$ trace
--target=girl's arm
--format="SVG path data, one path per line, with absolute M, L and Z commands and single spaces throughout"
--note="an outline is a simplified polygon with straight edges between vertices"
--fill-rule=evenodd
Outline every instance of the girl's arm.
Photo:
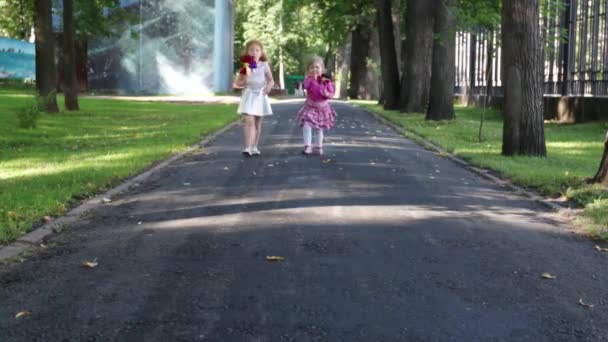
M 239 71 L 237 78 L 234 83 L 234 87 L 239 88 L 244 88 L 247 84 L 247 75 L 241 74 Z
M 266 82 L 267 84 L 265 88 L 265 93 L 268 94 L 269 94 L 271 90 L 274 85 L 274 81 L 271 70 L 268 62 L 265 65 L 265 72 Z
M 335 93 L 335 90 L 332 82 L 330 80 L 325 86 L 323 90 L 323 96 L 329 99 L 329 98 L 333 98 Z
M 303 84 L 303 89 L 304 89 L 308 90 L 312 83 L 312 82 L 316 82 L 314 76 L 309 75 L 304 79 Z

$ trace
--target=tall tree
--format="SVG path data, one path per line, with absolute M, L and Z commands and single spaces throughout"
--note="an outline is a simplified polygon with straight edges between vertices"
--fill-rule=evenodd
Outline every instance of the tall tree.
M 63 89 L 65 97 L 65 106 L 67 110 L 79 110 L 78 97 L 78 85 L 76 75 L 75 36 L 73 0 L 63 0 L 63 38 L 64 72 L 64 78 Z
M 349 37 L 344 45 L 338 52 L 337 56 L 339 63 L 339 70 L 337 70 L 336 80 L 337 82 L 336 86 L 337 86 L 336 92 L 339 98 L 348 98 L 348 74 L 350 69 L 351 53 L 351 41 Z
M 55 48 L 52 24 L 52 5 L 51 0 L 35 0 L 35 23 L 34 27 L 35 31 L 36 73 L 36 83 L 38 94 L 47 112 L 58 112 L 56 96 L 56 84 L 57 80 L 55 60 Z
M 384 108 L 390 110 L 399 108 L 399 99 L 400 83 L 394 32 L 391 0 L 376 0 L 379 42 L 380 51 L 383 91 L 382 97 Z
M 599 183 L 604 185 L 608 185 L 608 132 L 607 132 L 604 139 L 604 149 L 603 153 L 598 170 L 592 181 L 596 183 Z
M 431 69 L 432 63 L 429 63 L 432 59 L 435 5 L 435 1 L 423 0 L 412 0 L 408 2 L 406 18 L 406 46 L 403 58 L 407 61 L 404 65 L 400 98 L 400 106 L 402 111 L 407 112 L 424 112 L 428 104 L 430 92 Z
M 368 25 L 360 24 L 352 31 L 351 52 L 350 77 L 349 92 L 349 97 L 352 99 L 356 99 L 365 97 L 365 79 L 367 71 L 367 63 L 370 53 L 370 42 L 372 33 Z
M 543 110 L 543 45 L 539 31 L 539 0 L 504 0 L 502 12 L 502 60 L 504 95 L 504 117 L 502 153 L 509 156 L 514 155 L 546 156 Z
M 455 34 L 456 30 L 455 26 L 456 18 L 454 11 L 455 0 L 433 0 L 436 2 L 435 9 L 435 34 L 433 47 L 432 68 L 430 95 L 430 102 L 426 117 L 427 120 L 450 120 L 454 118 L 454 95 L 455 73 Z

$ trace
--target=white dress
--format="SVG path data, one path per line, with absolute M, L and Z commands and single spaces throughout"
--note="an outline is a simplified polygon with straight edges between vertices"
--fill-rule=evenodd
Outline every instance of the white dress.
M 271 72 L 267 62 L 258 62 L 257 67 L 250 72 L 247 76 L 247 86 L 243 89 L 240 104 L 238 109 L 238 113 L 259 116 L 273 115 L 268 96 L 263 92 L 267 84 L 265 72 Z

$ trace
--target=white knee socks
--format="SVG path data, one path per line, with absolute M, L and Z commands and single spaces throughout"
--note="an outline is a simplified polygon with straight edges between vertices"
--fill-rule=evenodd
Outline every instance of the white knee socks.
M 305 147 L 306 146 L 311 146 L 312 140 L 312 129 L 310 126 L 306 125 L 302 127 L 303 134 L 303 138 Z M 324 134 L 323 129 L 316 129 L 316 135 L 315 146 L 320 147 L 324 146 L 323 145 Z
M 316 146 L 320 148 L 324 147 L 323 146 L 323 144 L 324 134 L 323 129 L 317 129 L 316 140 Z
M 305 126 L 302 127 L 303 137 L 305 147 L 306 146 L 311 146 L 312 136 L 312 130 L 310 126 L 305 125 Z

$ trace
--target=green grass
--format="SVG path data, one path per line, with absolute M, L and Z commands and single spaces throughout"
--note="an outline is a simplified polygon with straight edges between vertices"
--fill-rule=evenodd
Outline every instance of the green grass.
M 31 100 L 31 91 L 5 89 L 0 91 L 0 180 L 0 242 L 5 243 L 20 237 L 45 215 L 62 215 L 74 201 L 100 192 L 128 177 L 137 174 L 154 163 L 181 151 L 204 136 L 237 119 L 235 105 L 202 105 L 132 102 L 116 100 L 80 99 L 81 111 L 41 115 L 36 129 L 19 129 L 15 112 Z
M 569 125 L 548 122 L 545 126 L 546 141 L 548 158 L 514 157 L 505 157 L 501 155 L 503 119 L 494 111 L 487 112 L 484 127 L 484 141 L 480 143 L 478 139 L 479 122 L 482 110 L 478 108 L 456 107 L 456 120 L 439 122 L 426 122 L 423 114 L 404 114 L 397 111 L 385 111 L 373 101 L 351 101 L 381 115 L 396 125 L 405 128 L 404 133 L 412 132 L 438 145 L 473 164 L 496 171 L 503 177 L 551 197 L 565 196 L 574 200 L 585 208 L 584 215 L 589 221 L 594 236 L 608 237 L 608 189 L 597 185 L 591 186 L 586 184 L 586 180 L 593 177 L 598 168 L 603 149 L 603 140 L 608 126 L 608 122 L 597 122 Z

